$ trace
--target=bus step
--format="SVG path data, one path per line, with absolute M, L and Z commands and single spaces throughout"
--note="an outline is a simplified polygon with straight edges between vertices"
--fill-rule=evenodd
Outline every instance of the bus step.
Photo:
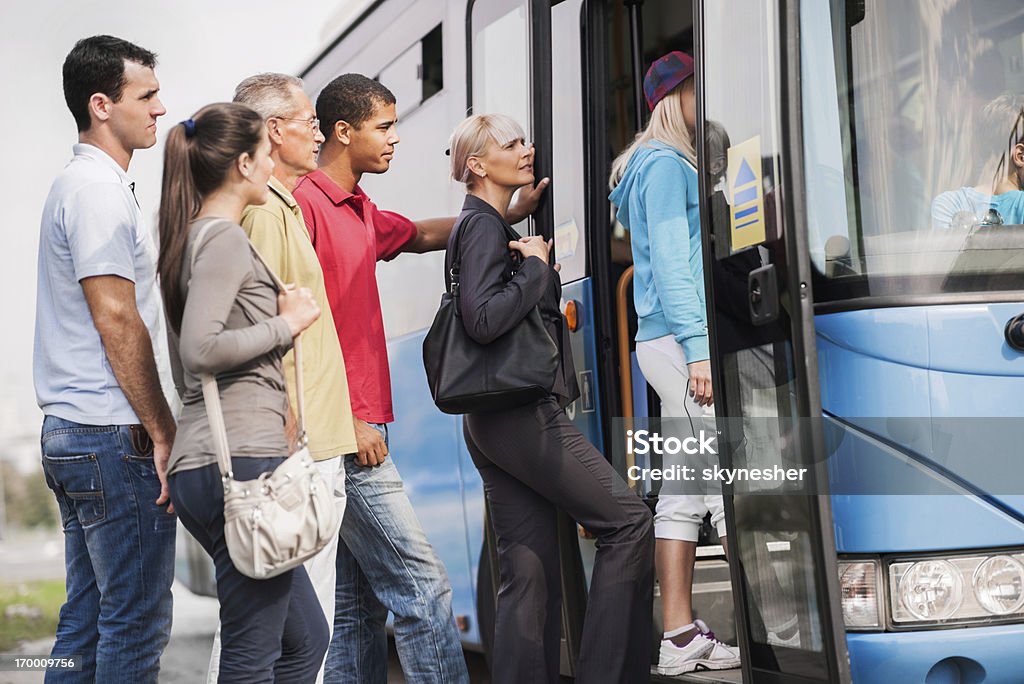
M 696 684 L 742 684 L 742 670 L 738 668 L 727 670 L 709 671 L 689 673 L 672 677 L 657 675 L 652 675 L 650 682 L 656 682 L 659 684 L 677 684 L 681 683 Z

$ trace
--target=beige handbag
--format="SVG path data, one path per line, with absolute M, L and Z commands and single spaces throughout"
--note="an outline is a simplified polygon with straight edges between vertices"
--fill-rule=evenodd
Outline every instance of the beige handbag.
M 232 562 L 241 574 L 256 579 L 270 578 L 294 568 L 317 553 L 339 533 L 340 522 L 332 492 L 319 473 L 309 452 L 304 425 L 304 396 L 300 336 L 294 342 L 297 407 L 298 449 L 271 473 L 263 473 L 257 480 L 237 481 L 233 478 L 229 449 L 216 378 L 211 374 L 201 374 L 203 394 L 224 488 L 225 539 Z M 194 241 L 192 264 L 201 241 L 208 228 L 218 222 L 209 222 Z M 285 286 L 271 269 L 267 267 L 279 289 L 283 291 Z M 254 246 L 256 256 L 263 261 Z

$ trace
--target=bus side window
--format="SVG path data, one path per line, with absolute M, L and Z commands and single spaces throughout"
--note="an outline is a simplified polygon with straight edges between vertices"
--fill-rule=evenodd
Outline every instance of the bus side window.
M 529 11 L 525 0 L 501 0 L 494 2 L 475 2 L 472 9 L 471 94 L 472 114 L 500 113 L 511 117 L 521 124 L 529 139 L 532 139 L 530 69 Z M 513 226 L 522 236 L 529 232 L 529 221 L 527 220 Z
M 378 74 L 376 80 L 386 86 L 396 96 L 398 109 L 397 113 L 400 118 L 419 107 L 425 101 L 443 89 L 443 68 L 442 25 L 438 24 L 427 34 L 395 59 Z

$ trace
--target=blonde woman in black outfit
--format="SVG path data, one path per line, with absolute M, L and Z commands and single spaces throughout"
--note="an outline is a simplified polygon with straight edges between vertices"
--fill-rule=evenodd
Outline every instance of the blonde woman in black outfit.
M 492 675 L 494 683 L 558 682 L 561 592 L 555 509 L 560 508 L 598 537 L 597 553 L 577 670 L 577 682 L 640 682 L 649 677 L 651 643 L 654 539 L 650 512 L 618 476 L 601 453 L 572 424 L 562 409 L 578 395 L 566 330 L 559 307 L 561 288 L 556 269 L 548 264 L 549 245 L 540 236 L 518 237 L 504 218 L 515 189 L 533 183 L 533 154 L 518 123 L 502 115 L 477 115 L 462 121 L 450 140 L 453 178 L 468 187 L 464 208 L 448 246 L 446 273 L 450 273 L 454 239 L 460 239 L 460 313 L 468 336 L 485 345 L 510 331 L 537 305 L 551 337 L 561 349 L 560 363 L 550 396 L 522 407 L 464 416 L 464 430 L 468 448 L 481 475 L 498 543 L 500 586 L 498 594 Z

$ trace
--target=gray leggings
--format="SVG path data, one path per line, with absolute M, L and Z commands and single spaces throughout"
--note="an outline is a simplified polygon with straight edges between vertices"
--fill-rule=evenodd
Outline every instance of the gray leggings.
M 640 682 L 649 678 L 652 621 L 654 536 L 651 512 L 616 473 L 601 453 L 581 434 L 551 397 L 534 404 L 510 410 L 466 415 L 463 428 L 471 456 L 482 477 L 498 545 L 500 586 L 498 592 L 492 673 L 493 683 L 558 682 L 561 590 L 556 524 L 556 506 L 599 537 L 577 670 L 577 681 L 583 684 L 594 682 Z

